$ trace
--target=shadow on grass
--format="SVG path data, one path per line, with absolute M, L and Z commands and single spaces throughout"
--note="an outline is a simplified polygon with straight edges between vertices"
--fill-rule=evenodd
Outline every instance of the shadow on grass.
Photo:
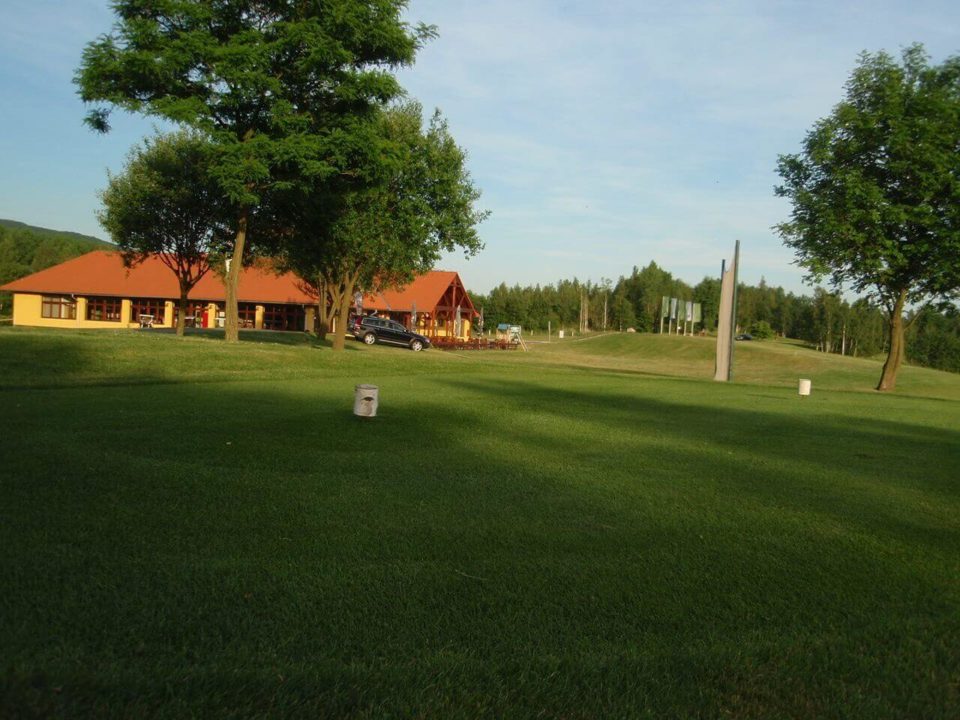
M 321 338 L 314 334 L 296 331 L 256 330 L 241 330 L 239 334 L 241 342 L 250 342 L 291 346 L 306 346 L 332 348 L 333 342 L 333 334 L 328 334 Z M 224 329 L 186 329 L 186 336 L 198 338 L 223 341 L 225 336 Z M 346 338 L 345 350 L 352 351 L 361 349 L 349 334 Z M 175 335 L 175 331 L 168 329 L 159 329 L 152 332 Z
M 52 330 L 11 328 L 0 331 L 0 390 L 35 389 L 77 386 L 204 382 L 237 379 L 245 369 L 262 373 L 268 371 L 263 355 L 259 361 L 246 362 L 245 356 L 223 340 L 223 331 L 189 330 L 185 338 L 179 339 L 173 330 Z M 299 347 L 328 350 L 333 346 L 330 338 L 319 340 L 313 335 L 267 331 L 243 331 L 240 346 L 257 344 L 267 348 Z M 361 343 L 347 341 L 344 353 L 351 354 L 365 350 Z M 305 369 L 316 369 L 316 365 L 304 357 L 289 357 Z M 281 366 L 278 375 L 288 377 L 291 372 Z M 206 348 L 197 353 L 197 340 Z M 283 357 L 275 354 L 274 361 L 283 362 Z M 222 352 L 210 353 L 215 347 Z
M 240 341 L 293 346 L 310 345 L 330 345 L 326 341 L 318 339 L 316 335 L 303 332 L 260 330 L 240 330 L 239 335 Z M 187 337 L 211 340 L 224 341 L 225 333 L 224 329 L 196 329 L 188 328 L 184 331 Z M 168 335 L 175 335 L 175 329 L 155 329 L 144 332 Z
M 684 716 L 949 716 L 957 706 L 955 668 L 960 666 L 960 587 L 956 578 L 957 432 L 866 417 L 854 424 L 830 418 L 728 408 L 652 397 L 632 384 L 571 390 L 569 377 L 516 380 L 416 376 L 383 381 L 380 417 L 366 423 L 351 416 L 352 378 L 306 384 L 98 388 L 44 396 L 0 416 L 5 445 L 1 572 L 14 592 L 0 595 L 0 636 L 6 649 L 5 709 L 65 716 L 210 715 L 521 717 Z M 851 457 L 850 447 L 874 449 L 876 462 Z
M 76 341 L 83 331 L 66 331 L 58 330 L 45 333 L 30 329 L 26 331 L 19 328 L 11 328 L 0 333 L 0 389 L 16 389 L 20 387 L 33 387 L 33 382 L 26 386 L 17 381 L 22 378 L 32 378 L 41 383 L 47 378 L 77 375 L 96 361 L 95 357 Z
M 535 407 L 537 416 L 553 417 L 558 424 L 572 418 L 594 430 L 592 444 L 598 435 L 617 437 L 617 442 L 603 443 L 615 454 L 619 444 L 632 441 L 644 448 L 645 463 L 632 473 L 640 482 L 650 466 L 677 470 L 665 474 L 689 488 L 707 487 L 757 501 L 775 510 L 812 512 L 879 537 L 897 537 L 907 545 L 926 534 L 936 543 L 960 541 L 960 527 L 925 509 L 913 513 L 905 509 L 919 495 L 931 502 L 955 503 L 960 495 L 960 431 L 896 420 L 845 416 L 805 408 L 803 413 L 722 407 L 723 397 L 700 385 L 712 404 L 667 402 L 622 389 L 590 392 L 497 379 L 492 382 L 474 378 L 444 379 L 436 381 L 485 396 L 505 413 L 521 416 Z M 526 430 L 529 444 L 544 446 L 552 442 L 552 422 L 541 420 L 539 427 Z M 774 398 L 781 408 L 793 398 Z M 575 444 L 566 446 L 566 452 L 576 451 Z M 700 390 L 688 380 L 686 386 Z

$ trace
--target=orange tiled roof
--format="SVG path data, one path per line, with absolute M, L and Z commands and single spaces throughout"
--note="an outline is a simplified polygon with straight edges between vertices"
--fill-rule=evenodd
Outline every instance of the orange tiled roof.
M 119 252 L 109 251 L 94 251 L 4 285 L 1 289 L 12 292 L 20 292 L 124 297 L 129 298 L 160 298 L 175 299 L 179 297 L 179 287 L 175 274 L 155 255 L 133 268 L 124 268 Z M 266 269 L 246 267 L 241 275 L 238 300 L 242 302 L 288 303 L 308 304 L 316 301 L 299 289 L 290 275 L 280 277 Z M 219 277 L 211 271 L 205 275 L 190 293 L 190 299 L 197 300 L 222 301 L 226 298 L 224 286 Z
M 1 286 L 0 290 L 12 292 L 143 298 L 178 299 L 179 289 L 175 274 L 155 255 L 133 268 L 124 268 L 119 252 L 107 251 L 94 251 Z M 419 312 L 431 311 L 458 276 L 454 271 L 431 271 L 416 278 L 402 290 L 387 290 L 364 298 L 364 309 L 410 311 L 415 301 Z M 315 304 L 316 298 L 303 290 L 297 278 L 291 273 L 278 274 L 261 265 L 244 268 L 240 280 L 238 301 L 243 302 L 268 303 Z M 225 290 L 221 278 L 211 271 L 206 274 L 190 293 L 191 300 L 218 302 L 225 300 Z
M 411 312 L 415 303 L 418 312 L 432 312 L 452 283 L 459 281 L 457 272 L 435 270 L 416 277 L 411 283 L 398 290 L 385 290 L 379 293 L 365 295 L 363 301 L 363 309 L 388 310 L 400 312 Z M 462 304 L 462 311 L 473 310 L 472 304 L 467 297 Z

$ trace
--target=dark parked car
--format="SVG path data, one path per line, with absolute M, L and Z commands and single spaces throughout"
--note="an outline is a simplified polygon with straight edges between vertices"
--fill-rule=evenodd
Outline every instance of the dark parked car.
M 369 345 L 379 342 L 406 346 L 415 352 L 430 347 L 429 339 L 419 334 L 409 331 L 401 324 L 392 320 L 369 316 L 359 318 L 355 318 L 352 327 L 352 334 L 358 339 Z
M 751 341 L 754 339 L 752 335 L 748 333 L 744 333 L 736 336 L 734 340 L 741 341 Z

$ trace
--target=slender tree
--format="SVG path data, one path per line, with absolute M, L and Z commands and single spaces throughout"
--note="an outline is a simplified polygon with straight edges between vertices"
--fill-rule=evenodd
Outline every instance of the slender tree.
M 134 266 L 154 255 L 176 275 L 179 287 L 179 310 L 176 333 L 183 336 L 189 292 L 210 269 L 209 261 L 212 251 L 221 251 L 228 241 L 233 208 L 210 173 L 211 145 L 195 133 L 183 131 L 147 140 L 131 151 L 124 171 L 119 175 L 110 177 L 107 188 L 101 193 L 104 208 L 97 216 L 120 250 L 127 267 Z
M 951 57 L 939 66 L 931 66 L 921 45 L 906 47 L 899 65 L 888 53 L 863 54 L 847 84 L 845 98 L 806 135 L 801 154 L 780 156 L 777 170 L 784 182 L 775 192 L 793 201 L 792 219 L 776 227 L 785 243 L 795 250 L 798 262 L 808 270 L 811 281 L 829 277 L 835 287 L 845 286 L 860 294 L 866 292 L 887 311 L 889 350 L 877 390 L 893 390 L 905 353 L 905 310 L 909 305 L 957 296 L 960 285 L 960 91 L 960 57 Z
M 326 0 L 322 2 L 263 2 L 259 0 L 167 0 L 160 2 L 113 0 L 117 21 L 112 32 L 87 45 L 75 79 L 82 101 L 103 104 L 92 107 L 85 121 L 96 130 L 107 132 L 110 107 L 161 118 L 203 132 L 215 146 L 212 170 L 225 196 L 234 203 L 232 263 L 226 277 L 226 340 L 238 340 L 237 288 L 247 246 L 251 213 L 261 203 L 264 193 L 315 183 L 351 170 L 369 152 L 355 131 L 376 106 L 398 96 L 402 90 L 390 70 L 412 63 L 419 44 L 434 33 L 432 28 L 422 25 L 412 28 L 400 19 L 407 0 Z

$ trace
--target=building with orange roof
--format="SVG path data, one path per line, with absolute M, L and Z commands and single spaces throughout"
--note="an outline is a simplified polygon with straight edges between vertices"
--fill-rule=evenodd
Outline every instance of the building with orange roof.
M 132 268 L 125 267 L 117 251 L 94 251 L 1 286 L 14 295 L 13 325 L 67 328 L 96 328 L 175 327 L 178 311 L 179 288 L 175 274 L 157 257 L 151 257 Z M 430 336 L 470 337 L 476 312 L 457 272 L 431 271 L 417 277 L 406 287 L 365 296 L 359 309 L 364 313 L 389 317 Z M 313 330 L 317 298 L 294 274 L 276 272 L 268 261 L 245 268 L 240 278 L 238 298 L 241 327 L 261 329 L 296 331 Z M 219 327 L 224 323 L 225 288 L 222 279 L 211 270 L 190 290 L 187 323 L 197 327 Z
M 470 338 L 478 314 L 457 272 L 435 270 L 416 277 L 410 284 L 400 289 L 386 290 L 380 293 L 364 295 L 360 311 L 364 314 L 372 314 L 393 319 L 407 327 L 429 337 L 449 337 Z

